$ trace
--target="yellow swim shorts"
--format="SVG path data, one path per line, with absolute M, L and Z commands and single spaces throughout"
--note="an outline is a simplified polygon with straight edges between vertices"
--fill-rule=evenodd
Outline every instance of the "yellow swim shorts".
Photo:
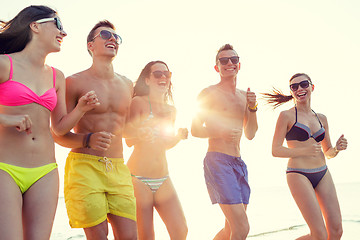
M 65 200 L 70 226 L 73 228 L 86 228 L 95 226 L 106 220 L 108 213 L 136 221 L 136 201 L 130 173 L 122 158 L 109 158 L 92 155 L 70 152 L 66 161 L 64 183 Z

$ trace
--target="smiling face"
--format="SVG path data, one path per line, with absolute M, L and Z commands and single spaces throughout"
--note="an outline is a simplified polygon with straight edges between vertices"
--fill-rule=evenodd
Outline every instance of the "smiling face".
M 60 51 L 61 45 L 65 36 L 67 36 L 66 32 L 62 29 L 62 26 L 59 17 L 56 15 L 51 16 L 53 17 L 43 19 L 36 21 L 31 24 L 37 24 L 37 27 L 33 25 L 34 26 L 30 25 L 36 32 L 41 34 L 38 34 L 38 38 L 41 42 L 42 40 L 42 45 L 44 48 L 48 47 L 50 53 L 51 52 L 56 52 Z
M 114 57 L 116 56 L 118 49 L 119 44 L 117 42 L 113 34 L 116 34 L 115 30 L 109 27 L 99 27 L 95 32 L 94 36 L 95 36 L 92 41 L 88 42 L 88 48 L 92 53 L 94 57 L 94 55 L 103 54 L 108 55 Z M 105 30 L 110 32 L 113 33 L 109 39 L 105 39 L 101 36 L 100 31 Z
M 311 93 L 312 93 L 314 89 L 314 85 L 312 84 L 310 79 L 306 76 L 304 75 L 300 75 L 300 76 L 293 78 L 290 82 L 291 94 L 296 102 L 298 103 L 305 102 L 311 99 Z
M 219 60 L 217 60 L 216 64 L 215 69 L 220 75 L 222 77 L 235 77 L 237 74 L 240 68 L 240 62 L 236 63 L 233 63 L 233 61 L 229 59 L 226 64 L 223 65 Z M 221 51 L 218 56 L 218 59 L 225 58 L 238 57 L 237 53 L 233 50 L 223 50 L 225 51 Z
M 151 66 L 151 69 L 150 74 L 145 80 L 146 83 L 149 87 L 150 91 L 155 91 L 164 94 L 169 90 L 171 82 L 171 74 L 168 69 L 167 66 L 161 63 L 155 63 L 155 64 Z

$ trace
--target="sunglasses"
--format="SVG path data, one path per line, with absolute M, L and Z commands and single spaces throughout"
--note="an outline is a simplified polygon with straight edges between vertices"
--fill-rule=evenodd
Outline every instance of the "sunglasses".
M 168 71 L 156 71 L 152 72 L 152 73 L 155 78 L 162 78 L 160 77 L 165 76 L 167 78 L 171 78 L 172 74 L 172 72 Z
M 232 64 L 236 64 L 239 63 L 239 58 L 238 56 L 234 56 L 232 57 L 225 57 L 217 59 L 219 60 L 219 61 L 222 65 L 226 65 L 230 59 L 232 63 Z
M 57 17 L 53 17 L 55 18 L 46 18 L 35 21 L 37 23 L 43 23 L 53 21 L 55 21 L 55 24 L 58 30 L 63 31 L 63 29 L 64 31 L 63 26 L 59 18 Z
M 297 91 L 299 87 L 299 86 L 304 89 L 308 88 L 311 83 L 307 80 L 303 81 L 302 81 L 299 83 L 290 84 L 290 89 L 293 91 Z
M 96 37 L 100 36 L 102 39 L 107 40 L 108 40 L 113 36 L 116 41 L 116 42 L 119 46 L 122 42 L 122 39 L 118 34 L 110 32 L 111 31 L 106 30 L 102 30 L 96 35 L 95 35 L 91 41 L 93 41 Z

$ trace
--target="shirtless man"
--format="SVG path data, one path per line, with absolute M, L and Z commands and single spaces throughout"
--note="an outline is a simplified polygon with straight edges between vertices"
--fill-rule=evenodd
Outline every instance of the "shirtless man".
M 66 205 L 71 227 L 76 228 L 84 228 L 87 239 L 107 239 L 108 231 L 107 219 L 112 226 L 115 239 L 137 239 L 136 226 L 136 204 L 131 176 L 129 171 L 123 160 L 123 151 L 122 140 L 126 119 L 133 93 L 133 84 L 129 79 L 114 72 L 112 62 L 117 54 L 119 44 L 121 44 L 121 37 L 115 33 L 114 25 L 107 21 L 100 21 L 90 32 L 87 39 L 88 50 L 93 59 L 93 63 L 90 68 L 67 78 L 67 87 L 66 91 L 67 110 L 71 111 L 75 106 L 79 98 L 90 89 L 96 92 L 100 105 L 83 116 L 74 129 L 75 133 L 69 133 L 64 137 L 55 137 L 58 143 L 63 146 L 72 148 L 66 161 L 64 190 Z
M 253 139 L 258 128 L 256 114 L 257 106 L 255 93 L 251 92 L 249 88 L 247 91 L 242 91 L 236 88 L 237 78 L 237 74 L 240 68 L 239 56 L 230 44 L 226 44 L 220 48 L 217 54 L 215 69 L 220 74 L 220 82 L 202 90 L 198 97 L 200 107 L 199 111 L 192 121 L 192 125 L 191 132 L 193 136 L 201 138 L 208 138 L 208 151 L 204 160 L 204 170 L 206 183 L 211 200 L 213 204 L 219 204 L 225 216 L 225 227 L 213 238 L 217 240 L 223 239 L 240 240 L 246 239 L 249 231 L 249 225 L 246 213 L 246 209 L 249 202 L 250 188 L 248 184 L 248 178 L 246 165 L 240 155 L 240 141 L 243 130 L 245 135 L 249 140 Z

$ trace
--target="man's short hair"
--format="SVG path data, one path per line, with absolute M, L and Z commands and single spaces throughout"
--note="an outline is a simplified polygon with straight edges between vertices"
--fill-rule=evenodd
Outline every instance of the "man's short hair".
M 114 25 L 109 21 L 108 20 L 104 20 L 99 22 L 91 29 L 91 31 L 89 33 L 87 37 L 87 43 L 91 42 L 91 40 L 92 42 L 95 35 L 95 31 L 99 28 L 102 27 L 106 27 L 110 28 L 114 30 L 116 30 Z M 92 56 L 92 54 L 88 49 L 89 54 Z
M 94 38 L 96 29 L 98 29 L 100 27 L 106 27 L 110 28 L 114 30 L 116 30 L 113 24 L 107 20 L 103 20 L 103 21 L 98 22 L 91 30 L 88 35 L 87 40 L 87 42 L 91 42 L 93 39 Z
M 236 52 L 231 44 L 226 44 L 221 47 L 220 48 L 217 53 L 216 58 L 216 64 L 217 62 L 218 61 L 220 52 L 227 50 L 232 50 Z

